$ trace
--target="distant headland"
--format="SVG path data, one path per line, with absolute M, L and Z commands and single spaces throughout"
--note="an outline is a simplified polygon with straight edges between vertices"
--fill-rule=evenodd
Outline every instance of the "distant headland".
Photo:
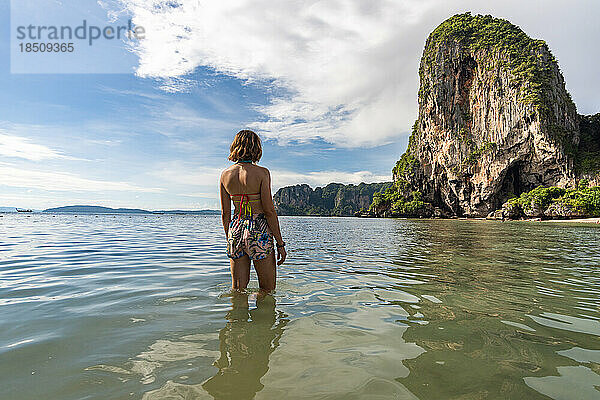
M 373 200 L 374 194 L 384 191 L 392 186 L 393 182 L 383 182 L 381 183 L 361 183 L 357 185 L 349 184 L 331 183 L 323 187 L 312 188 L 306 184 L 284 187 L 279 189 L 273 196 L 274 204 L 279 215 L 300 215 L 323 216 L 352 216 L 358 214 L 365 213 Z
M 100 206 L 86 205 L 74 205 L 72 206 L 65 206 L 40 210 L 44 213 L 61 213 L 84 214 L 174 214 L 197 215 L 219 215 L 221 211 L 208 209 L 202 210 L 160 210 L 152 211 L 143 209 L 131 208 L 113 208 Z M 0 207 L 0 212 L 17 212 L 17 208 L 11 207 Z

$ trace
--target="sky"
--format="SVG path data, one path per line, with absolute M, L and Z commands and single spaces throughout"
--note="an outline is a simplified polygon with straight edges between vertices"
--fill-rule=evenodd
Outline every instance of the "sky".
M 599 63 L 600 1 L 487 1 L 259 0 L 216 2 L 193 0 L 13 0 L 0 3 L 0 116 L 0 206 L 40 209 L 64 205 L 85 204 L 152 209 L 218 209 L 218 176 L 227 165 L 228 148 L 235 133 L 242 128 L 254 129 L 263 138 L 263 157 L 259 164 L 271 169 L 274 191 L 284 186 L 306 182 L 313 187 L 333 182 L 350 183 L 389 181 L 393 165 L 406 148 L 408 135 L 417 114 L 418 64 L 427 35 L 448 16 L 468 11 L 509 19 L 534 38 L 545 39 L 557 59 L 580 114 L 600 112 L 600 77 L 595 68 Z M 78 26 L 84 20 L 102 29 L 129 21 L 145 31 L 142 38 L 84 40 L 74 39 L 74 52 L 26 54 L 19 51 L 19 44 L 38 40 L 17 38 L 17 26 L 37 25 Z

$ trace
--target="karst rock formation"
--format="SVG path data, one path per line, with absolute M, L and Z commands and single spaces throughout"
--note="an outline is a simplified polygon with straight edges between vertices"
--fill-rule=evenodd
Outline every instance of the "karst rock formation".
M 483 216 L 500 207 L 509 198 L 539 186 L 574 186 L 582 173 L 575 167 L 580 164 L 581 124 L 590 122 L 589 118 L 578 115 L 576 107 L 565 87 L 565 83 L 557 62 L 544 41 L 532 39 L 516 26 L 505 20 L 467 13 L 453 16 L 436 28 L 427 39 L 419 69 L 418 118 L 414 125 L 408 148 L 392 172 L 399 191 L 419 191 L 426 202 L 450 214 L 462 216 Z

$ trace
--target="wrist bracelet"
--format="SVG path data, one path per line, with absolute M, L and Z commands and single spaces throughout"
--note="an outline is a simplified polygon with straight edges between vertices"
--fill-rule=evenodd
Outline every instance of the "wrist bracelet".
M 277 249 L 278 248 L 282 248 L 285 247 L 286 243 L 284 242 L 280 245 L 281 244 L 276 244 Z

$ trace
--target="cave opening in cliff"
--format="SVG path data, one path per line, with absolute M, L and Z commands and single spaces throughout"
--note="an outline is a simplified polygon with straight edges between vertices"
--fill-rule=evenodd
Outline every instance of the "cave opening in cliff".
M 534 188 L 524 180 L 524 171 L 523 173 L 524 164 L 520 163 L 515 163 L 508 168 L 502 181 L 502 185 L 497 198 L 496 204 L 494 204 L 496 209 L 500 208 L 504 202 L 513 197 L 518 196 L 522 193 L 529 191 Z

